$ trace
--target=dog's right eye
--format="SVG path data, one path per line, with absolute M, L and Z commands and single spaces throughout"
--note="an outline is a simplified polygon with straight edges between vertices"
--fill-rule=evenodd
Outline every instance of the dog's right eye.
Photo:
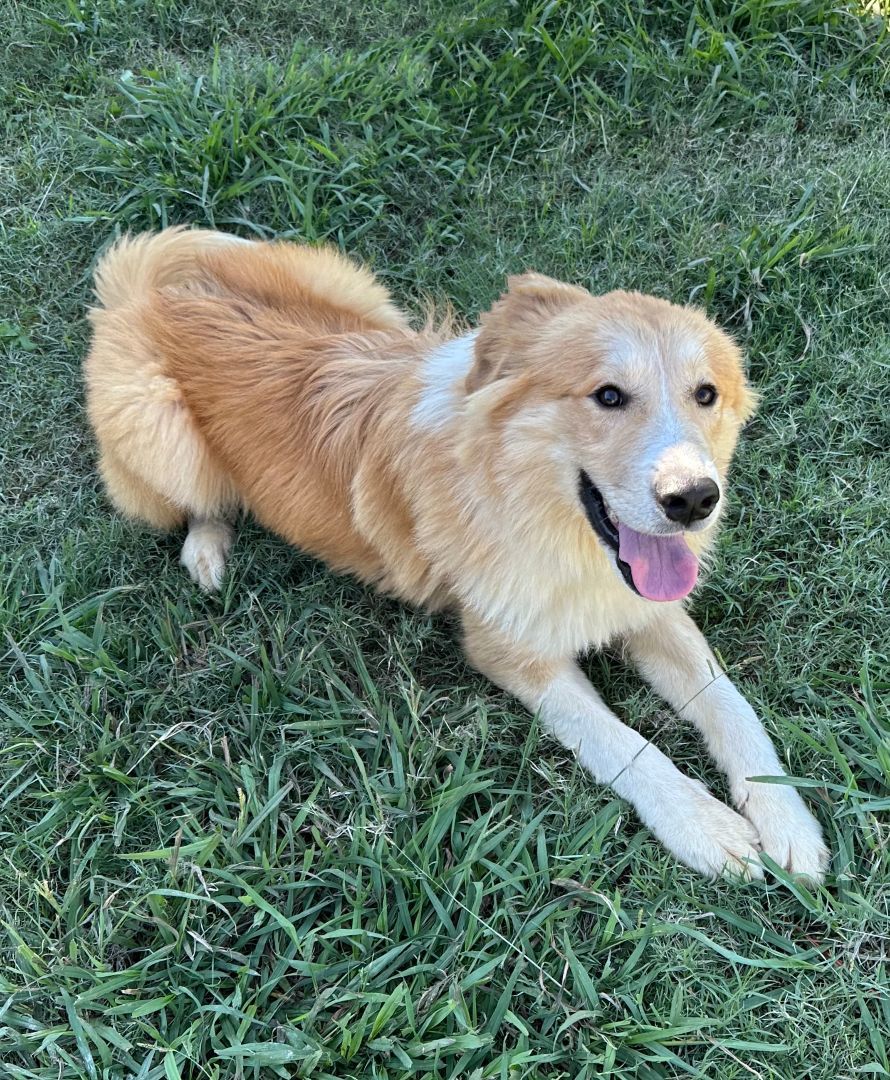
M 611 384 L 602 387 L 597 390 L 591 395 L 598 404 L 606 408 L 615 408 L 620 407 L 626 404 L 627 399 L 624 393 L 617 387 Z

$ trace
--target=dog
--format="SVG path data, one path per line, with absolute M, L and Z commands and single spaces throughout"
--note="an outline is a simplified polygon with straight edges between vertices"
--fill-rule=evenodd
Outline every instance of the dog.
M 741 428 L 757 406 L 735 343 L 700 311 L 634 292 L 599 294 L 531 272 L 508 278 L 507 289 L 472 331 L 457 334 L 446 324 L 415 330 L 373 274 L 333 249 L 243 239 L 212 231 L 176 228 L 120 240 L 96 266 L 92 343 L 85 362 L 88 414 L 98 442 L 101 473 L 110 499 L 124 514 L 163 531 L 188 526 L 181 562 L 203 590 L 219 589 L 241 509 L 296 547 L 410 604 L 459 612 L 468 662 L 525 705 L 600 783 L 610 785 L 675 857 L 706 876 L 763 877 L 762 853 L 811 884 L 822 881 L 829 859 L 820 828 L 793 786 L 751 779 L 784 775 L 778 755 L 754 711 L 723 671 L 683 604 L 696 582 L 726 500 L 727 472 Z M 612 713 L 576 665 L 577 655 L 618 641 L 656 692 L 695 726 L 728 781 L 733 810 Z

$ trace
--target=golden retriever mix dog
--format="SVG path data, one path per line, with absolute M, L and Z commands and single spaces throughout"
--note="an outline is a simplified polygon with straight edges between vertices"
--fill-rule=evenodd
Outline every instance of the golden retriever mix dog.
M 793 786 L 751 780 L 783 773 L 779 758 L 752 708 L 726 676 L 684 607 L 725 502 L 726 474 L 741 426 L 755 407 L 735 344 L 699 311 L 633 292 L 599 296 L 531 272 L 514 278 L 475 331 L 452 339 L 443 330 L 415 332 L 372 274 L 330 249 L 247 241 L 212 232 L 171 229 L 122 241 L 102 257 L 97 270 L 93 344 L 85 365 L 89 413 L 101 451 L 101 471 L 111 500 L 127 515 L 164 530 L 188 526 L 181 561 L 202 589 L 219 588 L 241 508 L 293 545 L 412 604 L 459 610 L 469 662 L 525 704 L 601 783 L 610 784 L 675 856 L 701 873 L 761 877 L 760 851 L 813 882 L 822 879 L 828 859 L 820 829 Z M 654 689 L 695 725 L 728 781 L 735 811 L 675 767 L 666 755 L 614 716 L 575 664 L 577 654 L 619 640 Z

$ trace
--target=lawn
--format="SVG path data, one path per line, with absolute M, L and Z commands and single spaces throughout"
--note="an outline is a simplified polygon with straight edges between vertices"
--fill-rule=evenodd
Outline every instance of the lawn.
M 5 0 L 0 48 L 0 1077 L 17 1079 L 266 1077 L 411 1078 L 890 1078 L 890 722 L 890 542 L 890 36 L 878 8 L 820 0 L 585 1 L 259 0 Z M 810 893 L 774 869 L 763 886 L 707 882 L 675 863 L 610 792 L 595 787 L 535 722 L 463 663 L 452 624 L 381 599 L 245 524 L 222 596 L 200 596 L 176 562 L 181 537 L 157 536 L 118 519 L 98 488 L 79 375 L 94 254 L 119 232 L 178 222 L 340 244 L 370 262 L 411 310 L 447 300 L 470 319 L 495 299 L 507 274 L 529 267 L 603 291 L 619 285 L 703 305 L 741 341 L 763 402 L 736 459 L 733 502 L 714 568 L 692 604 L 696 617 L 777 740 L 825 830 L 834 858 L 827 885 Z M 723 791 L 696 738 L 614 656 L 586 662 L 605 698 L 690 772 Z

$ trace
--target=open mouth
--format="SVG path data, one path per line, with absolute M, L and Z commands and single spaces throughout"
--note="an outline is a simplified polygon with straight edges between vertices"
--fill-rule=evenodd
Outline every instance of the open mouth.
M 688 546 L 682 533 L 655 535 L 639 532 L 619 520 L 609 509 L 602 494 L 582 469 L 579 476 L 579 496 L 589 522 L 604 546 L 613 553 L 617 567 L 627 585 L 645 599 L 662 602 L 682 599 L 691 591 L 697 581 L 698 559 Z

